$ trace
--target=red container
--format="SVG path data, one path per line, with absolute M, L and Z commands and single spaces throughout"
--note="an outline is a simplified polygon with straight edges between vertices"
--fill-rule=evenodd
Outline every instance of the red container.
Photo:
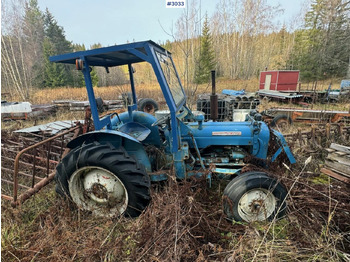
M 295 70 L 279 70 L 277 71 L 263 71 L 260 73 L 260 77 L 259 90 L 274 91 L 296 91 L 297 89 L 299 78 L 299 71 Z

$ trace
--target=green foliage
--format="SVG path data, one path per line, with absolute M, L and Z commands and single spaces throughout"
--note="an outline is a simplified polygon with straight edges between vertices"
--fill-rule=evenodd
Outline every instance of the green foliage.
M 43 87 L 50 87 L 69 86 L 80 87 L 85 86 L 84 77 L 82 72 L 76 70 L 74 65 L 59 64 L 50 62 L 48 57 L 55 55 L 76 51 L 85 51 L 86 49 L 84 45 L 77 44 L 73 44 L 66 39 L 63 28 L 59 25 L 47 8 L 44 17 L 44 26 L 45 40 L 43 41 L 44 67 L 43 74 L 37 77 L 42 80 L 40 86 Z M 97 72 L 93 69 L 91 72 L 91 77 L 93 85 L 96 86 L 98 82 Z
M 42 87 L 53 87 L 73 85 L 72 66 L 53 63 L 49 62 L 49 56 L 70 52 L 72 51 L 72 46 L 70 42 L 66 40 L 63 28 L 57 24 L 57 22 L 49 11 L 46 9 L 44 21 L 45 35 L 45 39 L 43 44 L 45 65 L 43 83 Z
M 328 185 L 330 182 L 329 176 L 326 175 L 322 173 L 320 175 L 315 177 L 311 179 L 311 183 L 312 181 L 315 185 L 316 184 Z
M 67 53 L 67 52 L 71 52 L 72 50 L 71 42 L 67 41 L 62 27 L 58 25 L 57 21 L 55 20 L 53 16 L 49 11 L 50 10 L 46 9 L 45 16 L 45 36 L 52 42 L 54 47 L 54 51 L 58 54 Z
M 311 6 L 311 10 L 305 15 L 305 25 L 303 29 L 296 32 L 295 44 L 290 61 L 294 68 L 301 70 L 301 75 L 304 80 L 318 80 L 333 77 L 341 77 L 345 76 L 349 61 L 350 47 L 350 17 L 349 13 L 350 1 L 336 0 L 329 1 L 323 0 L 314 0 Z
M 44 76 L 43 81 L 42 83 L 43 87 L 57 87 L 66 85 L 67 81 L 66 75 L 66 71 L 63 65 L 62 64 L 52 63 L 48 60 L 50 56 L 55 54 L 54 47 L 50 40 L 46 37 L 43 44 L 44 60 Z
M 28 65 L 30 72 L 29 76 L 30 78 L 31 85 L 35 86 L 39 86 L 43 78 L 44 64 L 43 50 L 44 32 L 44 16 L 39 8 L 37 0 L 31 0 L 25 4 L 25 12 L 23 22 L 23 32 L 24 36 L 25 49 L 30 59 L 27 60 Z
M 212 46 L 212 41 L 210 33 L 208 18 L 208 16 L 206 15 L 203 27 L 201 39 L 201 44 L 199 57 L 198 62 L 196 65 L 195 72 L 195 77 L 194 82 L 198 84 L 206 83 L 210 80 L 211 70 L 214 70 L 216 65 L 214 52 Z

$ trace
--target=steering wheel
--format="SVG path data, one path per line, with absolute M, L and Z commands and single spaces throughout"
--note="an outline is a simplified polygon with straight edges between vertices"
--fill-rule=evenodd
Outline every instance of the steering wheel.
M 158 125 L 165 123 L 166 120 L 170 117 L 170 113 L 167 114 L 158 119 L 151 125 L 152 127 Z

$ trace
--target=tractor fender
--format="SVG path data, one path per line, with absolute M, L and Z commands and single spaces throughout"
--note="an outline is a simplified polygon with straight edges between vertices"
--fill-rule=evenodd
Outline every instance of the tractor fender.
M 70 141 L 67 145 L 68 148 L 72 149 L 88 143 L 98 142 L 101 144 L 110 144 L 117 148 L 122 147 L 126 150 L 128 154 L 136 159 L 139 163 L 143 164 L 147 172 L 151 172 L 151 164 L 149 160 L 148 156 L 142 144 L 138 140 L 131 136 L 127 134 L 114 130 L 107 130 L 103 129 L 105 130 L 94 131 L 84 134 Z

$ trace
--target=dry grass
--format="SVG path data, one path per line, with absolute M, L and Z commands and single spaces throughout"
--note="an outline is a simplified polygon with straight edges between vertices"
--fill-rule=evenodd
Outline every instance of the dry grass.
M 87 93 L 85 87 L 79 88 L 62 87 L 60 88 L 34 89 L 31 91 L 32 95 L 29 102 L 33 104 L 47 104 L 52 103 L 53 100 L 79 100 L 83 101 L 88 99 Z M 231 80 L 219 79 L 216 84 L 218 93 L 225 89 L 234 89 L 239 90 L 244 89 L 249 92 L 253 92 L 257 90 L 258 84 L 258 79 L 246 80 Z M 130 92 L 130 85 L 125 85 L 106 87 L 95 87 L 95 96 L 108 100 L 118 99 L 121 94 L 125 92 Z M 156 100 L 160 101 L 164 100 L 158 82 L 152 83 L 142 83 L 136 84 L 136 92 L 139 97 L 150 97 Z M 208 84 L 202 84 L 197 87 L 197 94 L 205 92 L 211 92 L 211 86 Z M 20 101 L 22 100 L 14 95 L 7 100 L 11 101 Z M 195 89 L 195 86 L 190 87 Z
M 6 203 L 2 203 L 2 258 L 7 261 L 216 261 L 346 261 L 349 257 L 350 225 L 347 219 L 350 209 L 347 193 L 348 188 L 343 184 L 328 180 L 321 184 L 311 184 L 309 179 L 315 175 L 305 175 L 300 168 L 304 162 L 299 162 L 300 166 L 296 166 L 290 172 L 281 168 L 279 174 L 284 174 L 283 182 L 289 189 L 289 212 L 286 218 L 270 222 L 248 223 L 232 223 L 226 220 L 221 205 L 221 197 L 225 182 L 215 180 L 212 188 L 208 188 L 205 179 L 186 181 L 179 183 L 172 180 L 162 185 L 154 185 L 152 192 L 152 202 L 145 212 L 137 219 L 100 219 L 74 209 L 72 204 L 56 196 L 52 185 L 25 203 L 18 209 L 12 209 Z

